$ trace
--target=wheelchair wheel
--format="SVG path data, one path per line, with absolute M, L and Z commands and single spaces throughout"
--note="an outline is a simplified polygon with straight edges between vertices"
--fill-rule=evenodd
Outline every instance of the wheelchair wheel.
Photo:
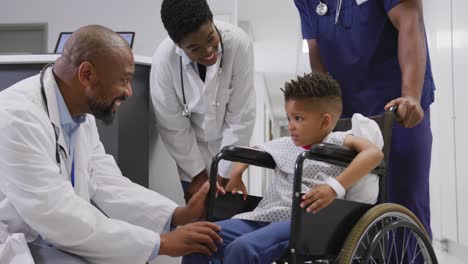
M 418 263 L 437 264 L 437 260 L 429 238 L 423 226 L 416 216 L 408 209 L 400 205 L 389 203 L 385 203 L 376 206 L 369 210 L 356 224 L 346 239 L 337 260 L 339 264 L 372 263 Z

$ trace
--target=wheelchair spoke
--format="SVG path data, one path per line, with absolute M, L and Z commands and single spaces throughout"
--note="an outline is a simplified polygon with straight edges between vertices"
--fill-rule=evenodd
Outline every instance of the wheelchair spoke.
M 420 263 L 421 259 L 424 263 L 433 264 L 433 253 L 432 249 L 427 247 L 428 244 L 420 234 L 413 229 L 415 227 L 406 223 L 413 221 L 405 215 L 396 213 L 396 215 L 383 215 L 370 224 L 357 242 L 354 254 L 350 259 L 352 264 L 362 263 L 367 264 L 388 264 L 392 263 L 403 264 L 411 264 Z
M 418 253 L 413 255 L 412 259 L 410 263 L 415 263 L 416 260 L 419 255 L 422 251 L 422 249 L 421 249 L 417 251 L 419 252 Z M 414 253 L 416 253 L 415 251 Z
M 394 245 L 394 251 L 396 262 L 396 263 L 400 262 L 398 261 L 399 259 L 399 255 L 397 241 L 396 236 L 397 238 L 397 230 L 395 229 L 393 230 L 392 231 L 393 239 L 392 248 Z
M 403 237 L 402 242 L 403 240 L 403 245 L 402 256 L 400 264 L 404 264 L 403 262 L 407 248 L 409 244 L 409 241 L 408 241 L 411 237 L 409 234 L 407 239 L 406 237 L 407 232 L 407 230 L 408 229 L 404 228 Z
M 386 264 L 385 255 L 385 245 L 381 245 L 383 244 L 381 243 L 385 241 L 381 240 L 379 242 L 380 255 L 381 257 L 384 261 Z
M 364 251 L 368 249 L 367 248 L 365 244 L 363 243 L 365 242 L 361 242 L 360 244 L 360 246 L 361 244 L 364 249 Z
M 385 257 L 385 242 L 384 240 L 380 240 L 379 242 L 380 256 L 381 258 L 384 262 L 384 264 L 387 263 Z M 384 243 L 382 246 L 382 242 Z

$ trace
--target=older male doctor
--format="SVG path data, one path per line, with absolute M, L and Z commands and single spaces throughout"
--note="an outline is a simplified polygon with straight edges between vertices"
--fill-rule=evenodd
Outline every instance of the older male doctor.
M 27 263 L 25 259 L 19 259 L 17 252 L 29 253 L 25 240 L 31 242 L 29 246 L 36 263 L 144 263 L 159 255 L 179 256 L 196 252 L 208 253 L 215 251 L 220 239 L 216 232 L 220 229 L 217 225 L 205 222 L 186 224 L 203 216 L 203 206 L 209 184 L 203 186 L 202 191 L 196 194 L 187 206 L 179 207 L 167 198 L 140 186 L 123 177 L 112 156 L 106 154 L 99 138 L 94 117 L 110 123 L 119 105 L 133 92 L 130 83 L 134 70 L 133 54 L 127 42 L 117 34 L 102 26 L 86 26 L 73 33 L 65 45 L 64 51 L 54 64 L 46 66 L 40 74 L 24 80 L 0 92 L 0 235 L 8 234 L 7 243 L 0 245 L 0 263 Z M 172 232 L 167 232 L 169 227 L 184 225 Z M 23 241 L 23 248 L 14 242 Z M 102 211 L 90 204 L 92 200 Z M 12 252 L 11 248 L 20 249 Z
M 219 152 L 221 147 L 228 145 L 249 145 L 255 121 L 255 91 L 253 85 L 253 46 L 247 35 L 239 28 L 226 23 L 215 22 L 206 0 L 164 0 L 161 9 L 162 21 L 169 35 L 160 45 L 154 54 L 151 75 L 151 92 L 158 129 L 165 146 L 176 162 L 187 200 L 196 192 L 207 178 L 212 158 Z M 220 165 L 219 175 L 228 178 L 229 163 L 223 161 Z

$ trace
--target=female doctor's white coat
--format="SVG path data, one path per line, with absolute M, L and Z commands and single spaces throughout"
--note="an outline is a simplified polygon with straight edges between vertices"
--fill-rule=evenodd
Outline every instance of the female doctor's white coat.
M 196 175 L 206 168 L 209 172 L 212 157 L 218 153 L 221 147 L 228 145 L 248 145 L 253 131 L 255 120 L 255 92 L 253 83 L 254 69 L 253 46 L 247 35 L 239 28 L 224 22 L 214 22 L 222 37 L 222 47 L 223 51 L 219 51 L 218 61 L 214 65 L 207 67 L 205 84 L 200 78 L 191 61 L 168 36 L 160 45 L 153 56 L 150 84 L 152 101 L 159 133 L 168 151 L 175 160 L 182 180 L 189 181 Z M 191 117 L 187 118 L 182 115 L 183 101 L 181 81 L 180 59 L 182 55 L 182 71 L 186 101 L 191 112 Z M 221 162 L 219 174 L 224 177 L 228 176 L 229 166 L 227 162 Z M 222 72 L 218 72 L 222 55 L 223 53 Z
M 86 120 L 76 131 L 75 168 L 75 189 L 71 185 L 69 176 L 70 160 L 65 158 L 62 152 L 62 169 L 57 165 L 55 156 L 56 142 L 51 122 L 58 128 L 60 145 L 67 149 L 61 132 L 55 90 L 57 85 L 49 67 L 44 76 L 45 89 L 50 113 L 50 120 L 46 113 L 41 93 L 39 76 L 34 76 L 18 83 L 0 93 L 0 221 L 8 234 L 23 233 L 28 242 L 33 241 L 39 234 L 48 242 L 61 249 L 84 257 L 93 263 L 143 263 L 147 262 L 164 227 L 174 211 L 176 204 L 164 197 L 138 185 L 123 177 L 112 156 L 106 154 L 100 140 L 93 115 L 87 115 Z M 109 216 L 106 216 L 90 204 L 91 199 Z

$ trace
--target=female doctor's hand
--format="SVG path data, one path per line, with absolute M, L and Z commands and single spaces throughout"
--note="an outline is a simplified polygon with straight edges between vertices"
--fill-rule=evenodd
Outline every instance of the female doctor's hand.
M 397 121 L 405 128 L 410 128 L 414 127 L 422 121 L 424 117 L 424 112 L 420 104 L 419 100 L 413 97 L 409 96 L 405 96 L 392 100 L 384 107 L 386 111 L 393 106 L 398 106 L 396 114 Z
M 209 179 L 208 174 L 206 170 L 203 170 L 193 178 L 191 183 L 189 185 L 187 192 L 184 197 L 187 204 L 188 204 L 190 200 L 201 188 L 204 183 Z
M 176 208 L 173 214 L 172 221 L 172 226 L 179 226 L 198 221 L 205 219 L 205 202 L 207 194 L 208 194 L 210 185 L 207 180 L 201 187 L 199 191 L 195 193 L 186 206 Z M 217 185 L 217 191 L 225 195 L 224 189 Z

